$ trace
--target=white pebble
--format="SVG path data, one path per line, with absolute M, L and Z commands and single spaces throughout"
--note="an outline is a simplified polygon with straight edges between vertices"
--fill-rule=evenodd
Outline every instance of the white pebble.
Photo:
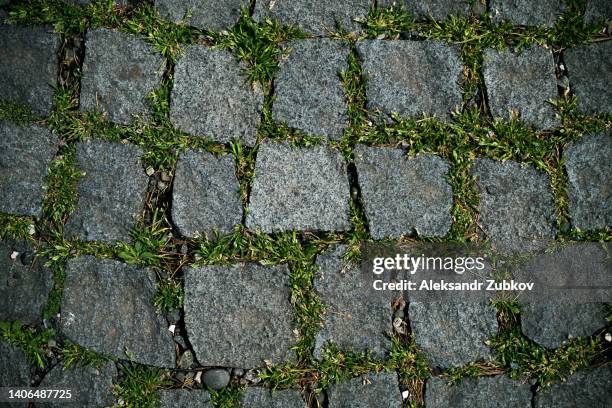
M 173 324 L 169 326 L 168 329 L 170 332 L 174 334 L 176 326 Z
M 12 260 L 16 260 L 19 255 L 19 252 L 15 251 L 13 251 L 10 256 Z

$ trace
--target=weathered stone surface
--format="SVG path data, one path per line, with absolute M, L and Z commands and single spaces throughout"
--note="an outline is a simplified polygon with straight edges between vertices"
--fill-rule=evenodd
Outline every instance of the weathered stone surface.
M 449 378 L 435 377 L 427 381 L 425 403 L 428 408 L 444 408 L 448 407 L 465 408 L 531 408 L 532 393 L 529 384 L 511 380 L 505 376 L 500 376 L 488 377 L 465 378 L 455 385 L 448 385 Z
M 258 408 L 262 407 L 271 408 L 306 408 L 306 404 L 297 390 L 291 389 L 271 391 L 267 389 L 259 387 L 248 387 L 245 391 L 242 397 L 240 406 L 244 408 Z
M 289 126 L 295 128 L 308 135 L 323 136 L 336 140 L 341 138 L 348 121 L 346 98 L 339 73 L 347 69 L 347 61 L 349 50 L 348 46 L 345 42 L 327 39 L 293 41 L 286 46 L 292 51 L 286 60 L 281 61 L 278 73 L 275 80 L 275 99 L 273 107 L 275 121 L 284 122 Z
M 553 26 L 556 20 L 562 11 L 562 1 L 558 0 L 540 0 L 536 2 L 528 0 L 491 0 L 489 4 L 491 17 L 494 22 L 500 22 L 506 20 L 510 21 L 516 25 L 531 26 L 540 25 Z
M 66 276 L 61 308 L 62 313 L 60 324 L 62 333 L 71 340 L 99 353 L 135 361 L 142 364 L 163 367 L 175 367 L 174 345 L 171 334 L 163 317 L 156 314 L 153 302 L 156 289 L 155 275 L 153 271 L 107 259 L 98 259 L 91 256 L 81 256 L 70 260 L 66 263 Z
M 554 60 L 551 51 L 540 47 L 533 47 L 523 50 L 519 55 L 509 49 L 498 51 L 490 49 L 485 51 L 483 72 L 488 95 L 489 107 L 493 116 L 508 119 L 518 114 L 523 122 L 537 129 L 545 129 L 557 126 L 559 122 L 555 117 L 553 107 L 547 101 L 558 97 Z
M 461 103 L 462 99 L 459 83 L 464 68 L 459 58 L 458 48 L 435 41 L 397 41 L 367 40 L 356 43 L 368 81 L 366 86 L 367 108 L 374 113 L 379 111 L 385 114 L 396 113 L 402 116 L 420 116 L 424 114 L 446 120 L 450 118 L 451 111 Z
M 179 159 L 174 180 L 172 214 L 173 221 L 183 236 L 190 237 L 201 235 L 210 235 L 214 229 L 223 234 L 231 232 L 235 226 L 241 222 L 243 212 L 242 207 L 239 184 L 235 173 L 234 160 L 231 154 L 216 157 L 209 153 L 193 151 L 187 151 Z
M 122 144 L 96 140 L 92 140 L 77 144 L 76 166 L 84 174 L 77 184 L 77 208 L 70 216 L 65 226 L 65 233 L 68 238 L 77 238 L 87 241 L 97 241 L 110 242 L 130 240 L 129 232 L 143 208 L 148 179 L 139 161 L 142 151 L 139 147 L 129 144 Z
M 589 113 L 604 114 L 612 114 L 612 90 L 610 86 L 612 82 L 612 42 L 607 41 L 605 42 L 595 43 L 575 48 L 566 49 L 563 55 L 565 63 L 567 67 L 571 90 L 577 98 L 577 108 L 582 111 Z
M 567 382 L 553 384 L 547 389 L 536 394 L 534 407 L 539 408 L 551 407 L 560 408 L 587 407 L 605 407 L 609 406 L 612 399 L 612 366 L 608 365 L 591 370 L 578 372 L 568 377 Z
M 539 344 L 548 348 L 555 348 L 560 346 L 571 337 L 579 337 L 590 336 L 597 330 L 604 327 L 606 323 L 603 304 L 597 303 L 572 304 L 555 301 L 541 301 L 522 305 L 521 320 L 522 330 L 525 335 Z
M 584 17 L 586 22 L 593 22 L 604 21 L 612 19 L 612 2 L 605 0 L 588 0 L 586 6 Z
M 254 144 L 259 123 L 263 101 L 263 93 L 259 87 L 248 84 L 245 74 L 245 67 L 229 50 L 215 50 L 205 46 L 195 45 L 187 48 L 184 55 L 179 59 L 175 68 L 170 117 L 172 122 L 178 129 L 197 136 L 206 136 L 220 142 L 227 143 L 235 139 L 250 145 Z
M 290 230 L 310 230 L 339 231 L 348 229 L 350 225 L 348 218 L 349 188 L 346 167 L 340 153 L 326 146 L 320 145 L 307 148 L 293 148 L 283 143 L 263 142 L 259 149 L 255 169 L 255 177 L 251 193 L 249 210 L 246 221 L 248 228 L 262 231 L 267 233 Z
M 487 303 L 468 302 L 431 302 L 427 303 L 411 302 L 409 306 L 409 318 L 416 343 L 423 351 L 433 366 L 445 368 L 461 366 L 472 361 L 489 359 L 492 354 L 484 342 L 494 336 L 497 330 L 496 310 Z
M 172 21 L 177 22 L 183 21 L 187 24 L 201 29 L 218 31 L 230 28 L 239 21 L 241 13 L 241 8 L 249 8 L 249 1 L 245 0 L 155 0 L 155 6 L 162 16 Z
M 370 5 L 370 0 L 338 0 L 316 1 L 276 0 L 261 0 L 256 2 L 254 12 L 254 20 L 263 21 L 267 18 L 275 19 L 285 25 L 293 25 L 313 35 L 325 36 L 337 31 L 337 24 L 349 31 L 359 31 L 360 27 L 355 19 L 363 19 L 367 16 Z
M 146 118 L 150 116 L 147 98 L 150 92 L 160 87 L 164 69 L 162 56 L 155 51 L 153 47 L 140 38 L 124 33 L 107 29 L 95 29 L 89 31 L 86 36 L 86 52 L 83 65 L 83 76 L 81 82 L 81 99 L 80 110 L 85 111 L 93 111 L 106 112 L 110 121 L 128 125 L 135 115 Z
M 400 5 L 405 10 L 416 16 L 418 20 L 432 18 L 435 20 L 441 20 L 451 15 L 455 15 L 468 16 L 471 8 L 468 2 L 453 0 L 421 0 L 417 1 L 413 0 L 379 0 L 377 4 L 379 8 L 389 7 L 393 5 Z
M 554 201 L 550 186 L 550 182 L 546 174 L 529 167 L 511 161 L 501 162 L 489 159 L 477 159 L 472 169 L 480 194 L 480 208 L 479 223 L 495 249 L 502 252 L 523 251 L 541 247 L 555 236 L 555 208 Z
M 161 408 L 212 408 L 213 406 L 210 395 L 206 390 L 200 390 L 167 389 L 165 390 L 158 390 L 157 393 L 160 398 L 160 402 L 158 406 Z
M 42 312 L 48 301 L 48 295 L 53 285 L 53 279 L 51 271 L 44 266 L 44 260 L 35 257 L 36 249 L 26 242 L 0 241 L 0 321 L 19 321 L 25 324 L 35 324 L 41 322 Z
M 0 66 L 0 100 L 9 100 L 16 103 L 29 105 L 35 115 L 47 115 L 51 112 L 54 92 L 53 87 L 56 83 L 58 63 L 57 54 L 60 42 L 49 27 L 6 25 L 0 24 L 0 55 L 2 55 L 2 62 Z
M 589 230 L 606 227 L 612 225 L 612 180 L 610 176 L 612 172 L 612 135 L 605 133 L 586 136 L 577 142 L 570 145 L 564 151 L 565 168 L 568 176 L 568 182 L 569 212 L 574 226 L 584 230 Z
M 21 387 L 26 387 L 30 386 L 30 371 L 26 356 L 20 348 L 10 345 L 4 341 L 0 341 L 0 387 L 16 386 Z M 23 405 L 27 407 L 27 403 Z
M 50 164 L 58 149 L 59 139 L 46 128 L 36 125 L 21 126 L 0 120 L 0 212 L 40 217 L 44 193 L 44 183 Z
M 380 239 L 417 233 L 426 236 L 444 236 L 451 227 L 452 190 L 445 177 L 450 167 L 446 161 L 439 157 L 431 155 L 418 155 L 409 159 L 402 149 L 370 147 L 360 145 L 355 150 L 355 160 L 362 197 L 371 235 L 375 239 Z
M 245 264 L 228 266 L 212 266 L 185 269 L 185 325 L 198 360 L 203 366 L 216 366 L 250 368 L 261 366 L 264 360 L 278 363 L 294 360 L 294 353 L 289 349 L 294 345 L 293 333 L 293 318 L 290 300 L 289 272 L 286 266 L 263 267 L 257 264 Z
M 398 378 L 396 373 L 386 373 L 382 372 L 377 374 L 371 374 L 355 378 L 343 383 L 333 385 L 329 388 L 328 393 L 329 408 L 368 408 L 372 407 L 399 408 L 403 406 L 402 397 L 399 388 Z

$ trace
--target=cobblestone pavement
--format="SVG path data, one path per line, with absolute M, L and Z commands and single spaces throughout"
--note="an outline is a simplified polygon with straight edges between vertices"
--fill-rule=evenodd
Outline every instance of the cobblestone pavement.
M 609 260 L 612 237 L 612 10 L 610 1 L 300 0 L 0 1 L 0 386 L 58 388 L 68 386 L 78 391 L 80 406 L 177 407 L 606 407 L 612 400 L 612 308 L 609 303 L 570 304 L 565 297 L 537 301 L 500 296 L 472 302 L 427 302 L 400 291 L 375 292 L 365 283 L 361 266 L 365 244 L 474 243 L 499 256 L 493 270 L 538 274 L 538 265 L 528 254 L 544 249 L 570 261 L 541 274 L 598 272 L 611 277 Z M 28 406 L 62 406 L 56 402 Z

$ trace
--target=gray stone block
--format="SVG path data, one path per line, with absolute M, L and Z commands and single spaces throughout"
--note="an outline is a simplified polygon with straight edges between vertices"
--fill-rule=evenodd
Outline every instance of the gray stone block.
M 349 50 L 348 45 L 342 41 L 327 39 L 293 41 L 286 45 L 291 51 L 287 59 L 281 61 L 275 81 L 275 100 L 273 106 L 274 119 L 300 131 L 308 135 L 323 136 L 336 140 L 341 138 L 348 121 L 346 98 L 339 73 L 346 70 L 348 66 L 347 61 Z
M 0 212 L 40 217 L 45 190 L 44 186 L 49 167 L 58 149 L 59 139 L 46 128 L 36 125 L 21 126 L 0 120 Z
M 155 7 L 164 18 L 174 22 L 180 22 L 182 21 L 191 26 L 206 30 L 212 30 L 217 31 L 229 29 L 237 23 L 241 15 L 241 8 L 245 7 L 248 11 L 250 1 L 244 0 L 155 0 Z
M 340 231 L 348 229 L 350 225 L 348 217 L 349 189 L 346 166 L 340 153 L 326 146 L 320 145 L 307 148 L 294 148 L 282 143 L 263 142 L 258 151 L 249 209 L 246 222 L 248 228 L 268 233 L 291 230 L 307 230 Z
M 496 250 L 507 253 L 515 251 L 526 251 L 544 247 L 555 235 L 555 205 L 548 177 L 545 173 L 511 161 L 501 162 L 489 159 L 477 159 L 472 169 L 480 195 L 479 223 L 490 242 Z
M 206 152 L 190 151 L 183 153 L 178 162 L 174 179 L 172 213 L 173 221 L 181 234 L 186 237 L 203 236 L 210 236 L 214 229 L 223 234 L 230 233 L 242 218 L 242 207 L 239 184 L 235 174 L 234 159 L 232 155 L 226 155 L 218 157 Z
M 213 408 L 213 406 L 209 392 L 204 390 L 166 389 L 157 391 L 157 393 L 160 398 L 159 408 Z
M 585 21 L 590 23 L 602 21 L 608 21 L 612 19 L 612 3 L 608 0 L 587 0 L 587 2 L 584 17 Z
M 82 72 L 80 110 L 85 111 L 94 111 L 107 113 L 109 121 L 127 125 L 132 122 L 134 116 L 147 118 L 151 115 L 147 98 L 151 92 L 161 87 L 164 68 L 162 56 L 156 52 L 152 45 L 137 37 L 117 31 L 102 28 L 89 31 L 86 36 L 86 50 Z
M 307 405 L 301 397 L 299 392 L 295 389 L 277 390 L 272 391 L 261 387 L 250 387 L 245 390 L 241 400 L 240 406 L 244 408 L 258 408 L 262 407 L 271 408 L 306 408 Z
M 389 148 L 367 147 L 360 145 L 355 150 L 355 160 L 362 197 L 371 235 L 375 239 L 395 237 L 416 233 L 426 236 L 444 236 L 451 227 L 452 190 L 445 177 L 450 167 L 445 160 L 437 156 L 421 154 L 409 159 L 401 149 Z
M 500 22 L 506 20 L 511 21 L 514 25 L 531 26 L 542 25 L 553 26 L 555 22 L 562 12 L 563 6 L 562 1 L 558 0 L 541 0 L 537 1 L 525 0 L 491 0 L 489 4 L 490 14 L 493 22 Z
M 540 391 L 536 394 L 534 407 L 537 408 L 553 407 L 557 408 L 592 407 L 609 407 L 612 399 L 612 366 L 608 365 L 597 368 L 591 370 L 578 372 L 568 377 L 565 382 L 553 384 L 546 390 Z
M 377 4 L 379 8 L 384 8 L 396 5 L 403 7 L 403 9 L 413 14 L 417 20 L 422 20 L 432 18 L 435 20 L 442 20 L 451 15 L 468 16 L 470 12 L 471 8 L 467 1 L 455 0 L 379 0 Z
M 526 124 L 537 129 L 545 129 L 557 126 L 560 122 L 555 118 L 554 109 L 548 100 L 558 98 L 554 59 L 551 51 L 536 46 L 523 50 L 519 55 L 508 49 L 499 52 L 491 49 L 485 50 L 483 73 L 488 96 L 489 108 L 494 117 L 500 117 L 507 120 L 516 115 Z
M 51 28 L 38 26 L 6 25 L 0 24 L 0 54 L 2 58 L 0 65 L 0 100 L 9 100 L 21 104 L 29 105 L 35 115 L 45 116 L 51 113 L 54 92 L 53 88 L 57 81 L 59 38 L 52 33 Z
M 172 122 L 178 129 L 196 136 L 206 136 L 223 143 L 228 143 L 232 140 L 239 140 L 249 145 L 254 145 L 259 125 L 263 101 L 263 93 L 260 87 L 248 84 L 245 74 L 245 67 L 229 50 L 217 50 L 205 46 L 195 45 L 187 48 L 185 54 L 179 59 L 175 68 L 173 88 L 172 92 L 170 117 Z
M 268 18 L 278 21 L 284 25 L 296 26 L 307 33 L 319 36 L 326 36 L 337 31 L 338 25 L 349 31 L 360 31 L 360 26 L 356 19 L 365 19 L 368 13 L 371 0 L 334 0 L 320 1 L 298 0 L 260 0 L 255 3 L 254 16 L 255 21 L 263 21 Z
M 69 217 L 64 229 L 66 237 L 92 241 L 114 242 L 130 240 L 130 231 L 143 209 L 148 179 L 139 161 L 142 151 L 139 147 L 129 144 L 122 144 L 96 140 L 93 140 L 77 144 L 76 167 L 84 174 L 77 184 L 77 208 Z
M 593 114 L 612 114 L 612 90 L 610 86 L 612 82 L 612 42 L 607 41 L 564 50 L 563 57 L 567 68 L 572 93 L 577 96 L 577 108 L 581 111 Z
M 4 341 L 0 341 L 0 387 L 29 387 L 31 379 L 30 376 L 30 368 L 25 354 L 20 348 L 10 345 Z M 27 402 L 21 406 L 27 407 Z
M 291 295 L 289 271 L 286 266 L 263 267 L 257 264 L 243 264 L 228 266 L 212 266 L 185 269 L 185 325 L 198 360 L 204 366 L 216 366 L 250 368 L 262 366 L 264 360 L 277 364 L 295 360 L 295 354 L 289 349 L 295 344 L 292 307 L 290 301 Z
M 91 256 L 81 256 L 70 260 L 66 264 L 66 275 L 61 308 L 60 328 L 62 333 L 73 342 L 102 354 L 130 360 L 142 364 L 168 368 L 175 367 L 174 343 L 166 322 L 162 316 L 156 314 L 153 301 L 156 290 L 155 273 L 150 270 L 107 259 L 98 259 Z
M 426 303 L 416 302 L 409 302 L 409 317 L 415 340 L 433 366 L 443 368 L 458 367 L 477 360 L 489 360 L 492 355 L 485 342 L 495 335 L 498 327 L 495 309 L 487 303 L 468 302 L 430 302 Z
M 332 385 L 328 390 L 328 408 L 369 408 L 374 407 L 399 408 L 403 406 L 403 402 L 396 373 L 388 373 L 383 372 L 376 374 L 370 374 L 360 377 L 354 378 L 346 382 Z
M 426 382 L 426 390 L 425 403 L 428 408 L 444 408 L 448 407 L 459 408 L 531 408 L 532 391 L 529 384 L 511 380 L 507 376 L 499 375 L 500 376 L 488 377 L 465 378 L 455 385 L 448 385 L 449 378 L 432 378 Z
M 462 103 L 461 89 L 459 85 L 463 70 L 457 47 L 449 46 L 437 41 L 399 41 L 367 40 L 356 43 L 367 79 L 366 90 L 367 108 L 373 113 L 380 112 L 384 114 L 396 113 L 405 117 L 418 117 L 422 115 L 435 116 L 442 120 L 449 120 L 452 111 Z

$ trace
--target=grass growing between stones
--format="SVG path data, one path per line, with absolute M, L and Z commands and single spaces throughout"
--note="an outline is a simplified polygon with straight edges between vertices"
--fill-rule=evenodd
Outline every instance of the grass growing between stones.
M 70 341 L 65 341 L 65 343 L 60 350 L 63 357 L 62 363 L 64 370 L 74 366 L 78 367 L 93 366 L 98 368 L 111 359 L 105 356 L 99 354 Z
M 36 365 L 41 368 L 45 367 L 46 363 L 46 352 L 49 340 L 53 335 L 53 330 L 49 329 L 43 330 L 38 330 L 32 327 L 24 326 L 18 321 L 12 322 L 0 322 L 0 339 L 23 350 L 30 363 Z
M 134 408 L 153 408 L 157 406 L 159 399 L 155 391 L 165 385 L 169 385 L 165 378 L 165 373 L 159 369 L 130 363 L 126 363 L 121 365 L 123 377 L 114 388 L 116 394 L 125 407 Z

